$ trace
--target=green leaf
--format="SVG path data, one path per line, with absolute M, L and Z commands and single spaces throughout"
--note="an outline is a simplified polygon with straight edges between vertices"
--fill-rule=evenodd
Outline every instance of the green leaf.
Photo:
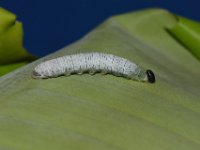
M 188 48 L 191 53 L 198 59 L 200 60 L 200 23 L 198 22 L 193 21 L 189 19 L 178 16 L 177 17 L 178 23 L 173 26 L 173 27 L 168 29 L 171 34 L 181 43 L 187 48 Z
M 34 59 L 34 57 L 27 52 L 23 47 L 23 32 L 22 25 L 20 22 L 16 21 L 16 16 L 12 13 L 2 8 L 0 8 L 0 75 L 3 75 L 21 66 L 23 65 L 21 64 L 26 64 Z M 8 66 L 8 68 L 5 67 Z
M 172 26 L 177 23 L 177 19 L 167 11 L 158 9 L 149 9 L 147 10 L 125 14 L 110 18 L 79 41 L 47 57 L 40 59 L 5 76 L 0 79 L 0 149 L 41 150 L 47 149 L 50 150 L 60 149 L 79 150 L 186 150 L 200 150 L 200 103 L 199 99 L 200 95 L 200 82 L 199 78 L 200 72 L 198 68 L 200 64 L 183 46 L 172 37 L 168 33 L 165 29 Z M 74 53 L 88 51 L 96 51 L 110 53 L 126 58 L 140 65 L 145 68 L 149 68 L 153 70 L 156 76 L 157 82 L 153 84 L 138 82 L 110 75 L 105 75 L 97 74 L 93 76 L 87 74 L 81 75 L 73 75 L 69 77 L 62 76 L 57 78 L 42 80 L 36 80 L 31 78 L 32 71 L 36 65 L 45 60 Z

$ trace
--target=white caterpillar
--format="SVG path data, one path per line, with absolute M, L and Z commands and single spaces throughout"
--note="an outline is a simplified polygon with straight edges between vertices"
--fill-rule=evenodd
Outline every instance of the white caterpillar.
M 33 79 L 44 78 L 42 79 L 56 77 L 63 75 L 69 76 L 69 75 L 77 73 L 77 74 L 81 74 L 85 73 L 94 74 L 98 72 L 101 72 L 105 74 L 112 74 L 116 76 L 121 76 L 130 79 L 141 81 L 147 81 L 151 83 L 155 83 L 155 77 L 152 71 L 150 70 L 145 70 L 140 67 L 134 63 L 124 58 L 119 57 L 111 54 L 107 54 L 103 53 L 94 52 L 92 53 L 82 53 L 71 55 L 61 57 L 43 62 L 37 66 L 35 68 L 32 75 Z

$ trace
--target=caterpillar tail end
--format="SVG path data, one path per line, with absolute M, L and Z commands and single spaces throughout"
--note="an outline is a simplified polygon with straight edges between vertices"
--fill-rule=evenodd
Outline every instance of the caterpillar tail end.
M 146 70 L 147 77 L 147 81 L 150 83 L 155 83 L 156 79 L 155 80 L 155 76 L 153 72 L 154 71 L 148 70 Z
M 40 79 L 41 77 L 41 75 L 34 70 L 32 73 L 32 78 L 35 79 Z

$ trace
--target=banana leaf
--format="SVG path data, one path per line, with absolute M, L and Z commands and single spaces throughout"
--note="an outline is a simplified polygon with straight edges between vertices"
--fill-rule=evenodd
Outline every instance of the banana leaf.
M 183 17 L 177 16 L 178 22 L 177 24 L 167 30 L 176 38 L 174 39 L 176 39 L 188 49 L 196 58 L 200 60 L 200 23 Z
M 170 35 L 166 29 L 172 27 L 177 24 L 177 19 L 168 11 L 160 9 L 149 9 L 141 11 L 134 12 L 111 17 L 104 22 L 80 40 L 50 55 L 40 59 L 0 78 L 0 149 L 33 150 L 42 150 L 46 149 L 51 150 L 61 150 L 65 149 L 70 150 L 192 150 L 200 150 L 200 144 L 200 68 L 199 70 L 200 63 L 187 49 Z M 133 81 L 110 75 L 105 75 L 97 74 L 92 76 L 87 74 L 81 75 L 74 75 L 67 77 L 63 76 L 56 78 L 41 80 L 32 79 L 31 76 L 34 67 L 43 61 L 61 56 L 82 52 L 92 52 L 91 51 L 109 53 L 126 58 L 140 65 L 145 68 L 149 68 L 153 70 L 156 76 L 156 83 L 154 84 Z
M 0 76 L 1 76 L 18 68 L 22 66 L 35 59 L 36 57 L 28 53 L 24 47 L 23 49 L 23 30 L 22 23 L 18 21 L 16 21 L 16 15 L 0 7 Z

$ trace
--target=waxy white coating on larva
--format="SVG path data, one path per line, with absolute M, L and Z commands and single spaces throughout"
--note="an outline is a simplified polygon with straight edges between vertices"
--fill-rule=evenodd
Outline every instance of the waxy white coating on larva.
M 32 77 L 35 78 L 46 78 L 57 77 L 62 75 L 66 75 L 67 76 L 76 73 L 78 74 L 87 73 L 93 74 L 99 72 L 110 74 L 112 74 L 116 76 L 121 76 L 130 79 L 142 81 L 147 81 L 147 76 L 146 71 L 134 63 L 124 58 L 119 57 L 111 54 L 108 54 L 95 52 L 93 53 L 82 53 L 71 55 L 69 55 L 50 60 L 43 62 L 37 66 L 34 69 Z

